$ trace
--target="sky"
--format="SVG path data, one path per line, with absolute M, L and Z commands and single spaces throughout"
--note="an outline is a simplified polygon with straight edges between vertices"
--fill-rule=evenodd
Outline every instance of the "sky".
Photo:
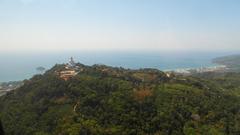
M 240 50 L 240 0 L 0 0 L 0 52 L 31 51 L 47 51 L 86 50 L 144 50 L 142 51 L 150 50 L 216 50 Z

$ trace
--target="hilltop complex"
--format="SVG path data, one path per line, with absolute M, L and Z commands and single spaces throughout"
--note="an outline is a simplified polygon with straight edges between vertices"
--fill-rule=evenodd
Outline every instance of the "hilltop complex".
M 59 72 L 57 72 L 59 75 L 59 77 L 66 81 L 78 74 L 80 70 L 79 66 L 77 66 L 77 65 L 73 59 L 73 57 L 71 57 L 69 62 L 66 64 L 65 65 L 65 69 Z

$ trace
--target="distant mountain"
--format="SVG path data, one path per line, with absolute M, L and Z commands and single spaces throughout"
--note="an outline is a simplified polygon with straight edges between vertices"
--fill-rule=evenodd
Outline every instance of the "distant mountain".
M 229 56 L 226 56 L 213 59 L 213 63 L 224 65 L 226 65 L 229 69 L 229 71 L 240 72 L 240 55 L 233 55 Z
M 239 82 L 240 74 L 231 74 L 217 75 L 208 73 L 194 77 L 177 75 L 169 73 L 168 74 L 155 69 L 142 69 L 136 70 L 117 68 L 101 65 L 86 66 L 81 64 L 77 64 L 75 69 L 78 74 L 70 77 L 65 80 L 61 78 L 61 74 L 68 75 L 74 69 L 66 69 L 65 65 L 57 65 L 42 75 L 37 75 L 30 79 L 25 81 L 23 86 L 0 97 L 0 116 L 7 135 L 160 135 L 190 135 L 194 134 L 205 135 L 219 135 L 224 134 L 235 135 L 240 134 L 240 97 Z

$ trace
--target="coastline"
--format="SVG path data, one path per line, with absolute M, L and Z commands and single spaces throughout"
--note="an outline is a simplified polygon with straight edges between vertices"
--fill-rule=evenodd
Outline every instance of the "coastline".
M 8 92 L 16 89 L 22 86 L 23 85 L 23 81 L 13 81 L 11 82 L 6 82 L 0 83 L 0 96 L 2 96 L 6 94 Z
M 170 70 L 166 70 L 163 72 L 170 72 L 178 74 L 190 75 L 195 73 L 199 73 L 212 72 L 224 72 L 229 68 L 225 65 L 216 65 L 212 66 L 208 66 L 195 68 L 181 68 Z

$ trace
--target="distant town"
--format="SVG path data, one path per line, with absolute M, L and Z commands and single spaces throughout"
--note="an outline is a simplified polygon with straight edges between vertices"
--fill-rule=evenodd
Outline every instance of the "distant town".
M 197 73 L 213 72 L 224 72 L 228 70 L 228 67 L 224 65 L 219 65 L 215 66 L 206 67 L 192 68 L 185 68 L 173 70 L 167 71 L 168 72 L 172 72 L 178 74 L 189 75 Z
M 23 82 L 21 81 L 12 81 L 14 82 L 10 82 L 0 83 L 0 96 L 4 95 L 5 94 L 10 91 L 15 89 L 18 88 L 23 85 Z

